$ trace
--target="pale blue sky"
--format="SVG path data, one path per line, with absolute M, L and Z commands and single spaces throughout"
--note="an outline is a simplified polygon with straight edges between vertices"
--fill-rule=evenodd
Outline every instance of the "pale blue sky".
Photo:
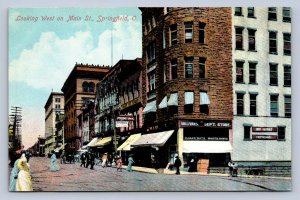
M 9 10 L 9 107 L 14 106 L 21 106 L 23 110 L 22 134 L 25 147 L 31 146 L 35 142 L 37 135 L 44 135 L 44 106 L 51 91 L 60 92 L 63 84 L 76 62 L 82 63 L 106 65 L 111 65 L 111 35 L 113 32 L 113 62 L 114 64 L 123 57 L 125 59 L 134 59 L 142 56 L 141 11 L 137 8 L 34 8 L 15 8 Z M 79 16 L 82 20 L 67 22 L 69 16 Z M 43 21 L 42 16 L 54 17 L 54 21 Z M 107 18 L 101 22 L 97 22 L 99 16 Z M 85 21 L 86 16 L 91 16 L 93 21 Z M 57 21 L 57 17 L 63 17 L 64 21 Z M 120 19 L 113 23 L 110 18 Z M 17 21 L 21 16 L 23 20 Z M 32 20 L 35 18 L 39 19 L 36 21 Z

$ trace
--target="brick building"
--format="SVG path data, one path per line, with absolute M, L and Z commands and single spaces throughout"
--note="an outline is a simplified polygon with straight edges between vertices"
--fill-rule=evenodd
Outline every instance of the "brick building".
M 94 101 L 96 92 L 96 86 L 99 82 L 106 74 L 110 70 L 109 66 L 90 65 L 86 64 L 80 64 L 76 63 L 76 64 L 68 77 L 65 82 L 61 90 L 63 91 L 65 100 L 65 105 L 64 109 L 65 111 L 64 132 L 65 142 L 68 143 L 68 146 L 78 150 L 82 145 L 84 141 L 83 135 L 80 135 L 79 129 L 78 116 L 82 111 L 82 107 L 83 109 L 85 104 L 86 106 L 90 101 Z
M 156 156 L 162 165 L 171 162 L 176 154 L 186 163 L 193 157 L 210 159 L 210 166 L 224 165 L 229 158 L 232 147 L 232 120 L 233 116 L 232 81 L 232 49 L 231 8 L 139 8 L 142 12 L 143 38 L 143 56 L 142 60 L 143 66 L 143 99 L 144 127 L 149 134 L 157 133 L 166 139 L 160 145 L 156 144 L 143 145 L 138 142 L 133 145 L 140 149 L 147 147 L 151 149 L 145 153 L 155 149 L 151 158 Z

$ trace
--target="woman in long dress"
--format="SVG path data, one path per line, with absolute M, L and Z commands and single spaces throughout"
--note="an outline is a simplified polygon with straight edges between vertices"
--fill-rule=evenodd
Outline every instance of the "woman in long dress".
M 18 167 L 18 163 L 19 159 L 17 159 L 14 163 L 14 165 L 11 171 L 10 176 L 10 180 L 9 191 L 16 191 L 16 183 L 19 171 Z
M 53 171 L 54 172 L 59 170 L 59 165 L 58 165 L 55 153 L 53 153 L 51 157 L 50 166 L 50 171 Z
M 21 157 L 18 161 L 17 166 L 19 170 L 19 171 L 16 183 L 16 191 L 33 191 L 32 186 L 32 181 L 31 176 L 29 170 L 29 163 L 28 165 L 27 160 L 24 153 Z

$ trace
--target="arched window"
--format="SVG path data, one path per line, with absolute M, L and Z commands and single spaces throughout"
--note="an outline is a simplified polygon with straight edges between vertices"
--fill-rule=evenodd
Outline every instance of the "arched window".
M 83 82 L 82 87 L 82 91 L 84 92 L 88 92 L 88 83 L 87 82 Z
M 92 82 L 90 82 L 88 87 L 89 89 L 88 88 L 89 92 L 94 92 L 94 90 L 95 84 Z

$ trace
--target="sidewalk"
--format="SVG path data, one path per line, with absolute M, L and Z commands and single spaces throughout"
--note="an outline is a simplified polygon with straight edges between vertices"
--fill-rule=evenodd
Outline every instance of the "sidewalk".
M 160 174 L 175 175 L 176 171 L 175 170 L 161 169 L 147 168 L 146 167 L 132 166 L 132 170 L 135 171 L 147 173 L 158 174 Z M 208 174 L 197 172 L 189 172 L 181 170 L 180 173 L 182 175 L 189 175 L 208 176 L 214 176 L 225 177 L 229 177 L 229 174 L 213 173 Z M 238 175 L 238 177 L 247 178 L 263 178 L 280 179 L 284 179 L 289 180 L 293 178 L 289 177 L 282 177 L 266 176 L 246 175 L 242 174 L 244 175 Z M 126 170 L 127 166 L 123 164 L 122 168 Z M 237 177 L 233 177 L 231 178 L 235 178 Z

